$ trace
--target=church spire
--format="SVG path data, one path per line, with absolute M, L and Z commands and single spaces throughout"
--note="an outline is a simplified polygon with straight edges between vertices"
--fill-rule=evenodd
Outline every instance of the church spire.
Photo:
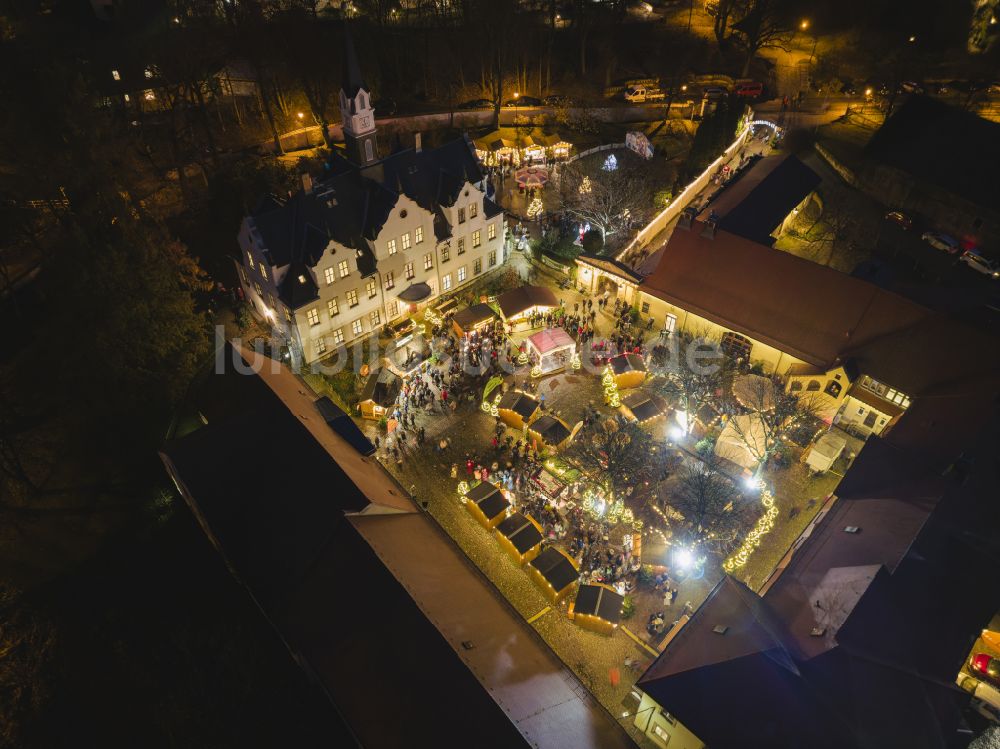
M 358 60 L 350 30 L 345 25 L 344 46 L 343 83 L 340 95 L 340 104 L 345 142 L 348 156 L 356 165 L 365 166 L 379 160 L 374 113 L 370 92 L 362 77 Z
M 361 73 L 360 66 L 349 27 L 345 26 L 343 76 L 342 88 L 345 95 L 348 99 L 354 99 L 360 90 L 368 90 Z

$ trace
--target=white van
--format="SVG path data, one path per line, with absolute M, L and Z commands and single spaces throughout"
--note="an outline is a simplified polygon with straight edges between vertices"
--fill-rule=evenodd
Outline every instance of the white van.
M 651 89 L 641 85 L 639 86 L 630 86 L 625 90 L 624 95 L 625 100 L 632 103 L 643 103 L 649 101 L 665 100 L 665 93 L 656 89 Z

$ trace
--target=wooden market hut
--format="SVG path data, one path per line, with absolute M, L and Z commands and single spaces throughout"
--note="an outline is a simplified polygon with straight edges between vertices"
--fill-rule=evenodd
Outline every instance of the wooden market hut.
M 614 375 L 617 387 L 621 390 L 639 387 L 644 381 L 648 372 L 644 361 L 639 355 L 632 353 L 625 353 L 611 358 L 608 362 Z
M 506 512 L 510 507 L 510 503 L 499 488 L 491 482 L 484 481 L 469 490 L 465 496 L 465 506 L 473 516 L 484 528 L 491 529 L 497 526 L 506 516 Z
M 386 366 L 370 374 L 361 392 L 358 406 L 363 417 L 375 420 L 385 417 L 390 413 L 402 386 L 402 380 Z
M 509 427 L 523 430 L 540 409 L 539 401 L 530 395 L 517 390 L 508 390 L 502 397 L 497 406 L 499 418 Z
M 662 397 L 644 390 L 639 390 L 631 393 L 622 399 L 622 410 L 628 419 L 641 423 L 645 423 L 666 414 L 668 410 L 667 402 Z
M 514 324 L 526 320 L 534 313 L 551 311 L 559 306 L 558 300 L 552 289 L 542 286 L 522 286 L 508 291 L 500 295 L 497 300 L 504 321 L 509 324 Z
M 462 336 L 478 331 L 492 323 L 498 316 L 491 306 L 484 303 L 478 303 L 455 313 L 452 319 L 452 325 L 457 335 Z
M 564 446 L 573 434 L 567 424 L 557 417 L 547 414 L 538 418 L 529 424 L 527 430 L 530 438 L 536 439 L 540 442 L 556 450 Z
M 564 369 L 571 364 L 576 352 L 576 341 L 563 329 L 558 327 L 539 331 L 525 340 L 529 360 L 541 370 L 541 374 L 549 374 Z
M 458 299 L 453 297 L 438 302 L 424 313 L 425 320 L 433 324 L 439 324 L 445 320 L 448 315 L 456 311 L 459 305 Z
M 495 529 L 499 543 L 515 561 L 521 564 L 531 561 L 537 557 L 541 550 L 543 539 L 542 527 L 529 515 L 514 512 L 498 524 Z
M 574 561 L 562 551 L 556 547 L 548 547 L 528 563 L 527 569 L 529 574 L 538 586 L 542 589 L 543 593 L 552 603 L 556 603 L 568 594 L 579 576 L 579 571 Z
M 611 635 L 620 622 L 624 597 L 612 588 L 602 584 L 588 584 L 579 586 L 576 598 L 571 611 L 571 617 L 575 623 L 584 628 L 605 635 Z

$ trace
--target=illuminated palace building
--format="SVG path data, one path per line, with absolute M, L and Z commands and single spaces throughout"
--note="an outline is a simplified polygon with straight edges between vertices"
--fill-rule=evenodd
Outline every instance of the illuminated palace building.
M 394 320 L 416 311 L 434 299 L 464 286 L 505 262 L 503 211 L 485 194 L 486 182 L 470 142 L 465 137 L 433 149 L 422 149 L 419 133 L 414 147 L 381 157 L 370 91 L 362 79 L 352 42 L 347 37 L 341 105 L 346 153 L 335 153 L 318 178 L 303 174 L 302 189 L 286 197 L 268 196 L 243 222 L 237 239 L 242 250 L 238 267 L 242 286 L 255 311 L 308 363 L 333 353 L 338 346 L 372 335 Z

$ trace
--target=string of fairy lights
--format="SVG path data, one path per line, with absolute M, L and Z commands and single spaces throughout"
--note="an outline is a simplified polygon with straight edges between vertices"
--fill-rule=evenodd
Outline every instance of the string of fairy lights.
M 765 509 L 764 513 L 758 520 L 755 526 L 747 535 L 738 551 L 723 563 L 724 570 L 729 573 L 745 566 L 753 552 L 759 547 L 763 539 L 774 527 L 779 511 L 772 493 L 761 480 L 757 485 L 760 492 L 761 503 Z

